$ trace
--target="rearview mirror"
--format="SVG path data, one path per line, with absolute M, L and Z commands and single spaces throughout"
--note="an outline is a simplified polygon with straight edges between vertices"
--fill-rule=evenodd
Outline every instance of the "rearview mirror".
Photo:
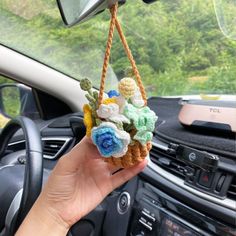
M 64 22 L 67 26 L 72 26 L 74 25 L 85 21 L 100 13 L 110 6 L 116 3 L 117 2 L 119 2 L 119 4 L 122 4 L 126 2 L 126 0 L 57 0 L 58 6 L 60 10 L 61 15 Z

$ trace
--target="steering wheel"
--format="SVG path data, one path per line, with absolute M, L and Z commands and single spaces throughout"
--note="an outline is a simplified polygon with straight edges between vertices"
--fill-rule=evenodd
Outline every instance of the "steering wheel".
M 8 123 L 2 131 L 0 135 L 0 162 L 4 155 L 10 140 L 15 132 L 19 129 L 22 128 L 25 139 L 26 155 L 26 160 L 25 165 L 8 165 L 0 166 L 0 236 L 10 236 L 14 234 L 31 208 L 41 191 L 42 186 L 43 166 L 43 160 L 41 140 L 39 131 L 36 125 L 31 119 L 22 116 L 11 120 Z

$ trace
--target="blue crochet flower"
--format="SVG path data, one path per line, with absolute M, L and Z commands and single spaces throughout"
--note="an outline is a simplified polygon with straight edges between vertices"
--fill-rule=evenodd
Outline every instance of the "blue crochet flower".
M 110 156 L 116 157 L 120 157 L 124 155 L 127 151 L 128 149 L 128 145 L 130 141 L 130 135 L 126 132 L 118 129 L 113 123 L 109 122 L 102 122 L 98 127 L 94 127 L 92 130 L 91 137 L 93 142 L 97 147 L 100 153 L 103 157 L 112 157 Z
M 110 90 L 108 93 L 109 98 L 116 97 L 114 96 L 118 97 L 119 95 L 119 93 L 115 90 Z

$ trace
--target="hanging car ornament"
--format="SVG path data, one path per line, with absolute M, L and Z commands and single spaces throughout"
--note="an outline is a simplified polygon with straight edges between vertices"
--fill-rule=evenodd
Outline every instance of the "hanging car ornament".
M 92 83 L 86 78 L 81 80 L 80 85 L 82 90 L 87 91 L 86 98 L 90 102 L 83 107 L 84 115 L 84 123 L 86 127 L 86 135 L 91 138 L 93 142 L 97 147 L 104 160 L 118 167 L 126 168 L 134 165 L 146 158 L 151 148 L 151 142 L 157 118 L 156 114 L 147 106 L 147 102 L 145 90 L 141 78 L 117 17 L 117 13 L 118 3 L 110 8 L 111 16 L 110 26 L 102 73 L 99 93 L 92 90 Z M 115 27 L 116 27 L 128 57 L 131 63 L 137 84 L 133 78 L 126 77 L 119 81 L 117 89 L 108 92 L 108 97 L 104 96 L 105 79 L 108 66 L 112 42 Z

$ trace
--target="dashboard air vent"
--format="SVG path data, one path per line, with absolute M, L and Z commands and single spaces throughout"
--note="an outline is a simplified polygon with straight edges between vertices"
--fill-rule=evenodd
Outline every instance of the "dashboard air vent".
M 51 159 L 53 159 L 59 156 L 63 151 L 67 145 L 70 140 L 69 138 L 46 138 L 42 140 L 43 142 L 43 154 L 44 158 Z
M 235 200 L 236 200 L 236 176 L 235 176 L 232 181 L 227 193 L 228 198 Z
M 153 143 L 153 148 L 151 149 L 150 156 L 151 160 L 156 164 L 169 172 L 181 178 L 181 179 L 185 179 L 185 175 L 186 165 L 182 162 L 177 160 L 174 155 L 168 152 L 168 147 L 164 145 L 162 146 L 159 142 L 159 145 L 155 145 L 155 143 Z

